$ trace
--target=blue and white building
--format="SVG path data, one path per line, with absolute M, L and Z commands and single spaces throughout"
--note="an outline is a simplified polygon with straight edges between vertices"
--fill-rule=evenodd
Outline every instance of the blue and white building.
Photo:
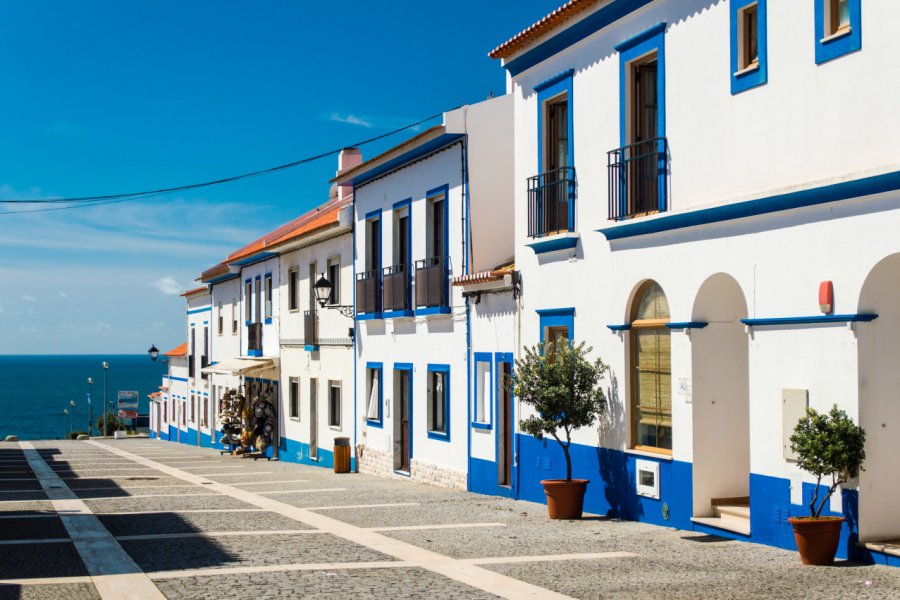
M 867 429 L 867 461 L 860 480 L 845 487 L 829 508 L 848 517 L 838 555 L 897 563 L 896 555 L 862 544 L 900 538 L 900 483 L 891 464 L 900 451 L 900 416 L 894 396 L 900 384 L 900 243 L 894 233 L 900 225 L 900 125 L 895 113 L 900 85 L 890 58 L 898 55 L 898 38 L 891 25 L 900 21 L 900 3 L 851 0 L 770 1 L 762 0 L 574 0 L 491 52 L 505 67 L 515 107 L 515 263 L 522 276 L 520 348 L 549 339 L 585 340 L 610 366 L 609 415 L 598 430 L 578 431 L 573 453 L 575 476 L 591 479 L 585 503 L 589 511 L 791 548 L 795 547 L 788 516 L 804 514 L 813 485 L 792 459 L 787 436 L 808 406 L 825 411 L 836 403 Z M 561 449 L 518 433 L 518 497 L 543 502 L 540 480 L 564 474 Z

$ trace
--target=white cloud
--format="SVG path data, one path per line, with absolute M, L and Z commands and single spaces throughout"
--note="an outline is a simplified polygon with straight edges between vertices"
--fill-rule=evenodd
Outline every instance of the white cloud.
M 156 288 L 164 294 L 169 295 L 178 295 L 182 290 L 182 286 L 171 276 L 165 276 L 150 283 L 149 285 Z
M 331 113 L 330 120 L 335 122 L 359 126 L 367 128 L 372 128 L 373 124 L 368 120 L 360 116 L 354 115 L 352 114 L 342 115 L 338 113 Z
M 28 302 L 33 302 L 37 299 L 36 298 L 28 294 L 22 294 L 21 297 L 22 300 Z
M 59 291 L 59 296 L 64 299 L 69 297 L 67 293 L 62 291 Z
M 1 304 L 0 306 L 0 315 L 2 315 L 5 311 L 5 310 Z

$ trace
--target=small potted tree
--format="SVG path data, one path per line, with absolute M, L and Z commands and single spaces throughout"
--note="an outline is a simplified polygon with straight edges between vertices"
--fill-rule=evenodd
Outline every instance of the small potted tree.
M 549 516 L 553 519 L 576 519 L 582 516 L 584 495 L 589 480 L 573 479 L 570 451 L 572 433 L 575 429 L 592 426 L 606 408 L 606 399 L 600 384 L 608 368 L 600 359 L 591 362 L 586 356 L 592 349 L 586 348 L 583 342 L 574 347 L 564 340 L 557 344 L 547 343 L 526 349 L 524 357 L 516 361 L 515 394 L 523 403 L 534 407 L 536 413 L 520 421 L 521 430 L 541 441 L 545 435 L 552 436 L 562 448 L 566 465 L 566 480 L 542 480 L 547 499 Z
M 812 409 L 808 409 L 808 416 L 798 422 L 790 439 L 793 452 L 797 455 L 798 466 L 816 477 L 816 485 L 809 504 L 810 517 L 789 517 L 803 564 L 822 565 L 832 565 L 840 537 L 841 524 L 846 520 L 842 517 L 821 516 L 824 507 L 841 484 L 858 476 L 865 458 L 865 430 L 853 422 L 844 411 L 833 406 L 829 413 L 819 413 Z M 820 491 L 823 479 L 830 477 L 827 493 L 820 499 Z

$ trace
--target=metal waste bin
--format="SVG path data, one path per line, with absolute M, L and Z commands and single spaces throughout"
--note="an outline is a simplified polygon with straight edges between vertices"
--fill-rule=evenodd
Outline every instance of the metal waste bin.
M 334 443 L 334 473 L 348 473 L 351 471 L 350 466 L 351 450 L 349 437 L 336 437 Z

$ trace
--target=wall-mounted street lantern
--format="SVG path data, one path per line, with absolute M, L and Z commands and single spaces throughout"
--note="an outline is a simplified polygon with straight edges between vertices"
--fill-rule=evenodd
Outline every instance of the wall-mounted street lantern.
M 354 319 L 354 313 L 353 306 L 349 305 L 341 305 L 327 304 L 332 292 L 333 285 L 324 275 L 315 283 L 314 288 L 317 301 L 321 308 L 335 309 L 341 312 L 345 316 L 351 319 Z
M 154 343 L 148 351 L 149 357 L 150 355 L 151 360 L 155 362 L 157 359 L 159 354 L 159 350 L 155 347 Z

